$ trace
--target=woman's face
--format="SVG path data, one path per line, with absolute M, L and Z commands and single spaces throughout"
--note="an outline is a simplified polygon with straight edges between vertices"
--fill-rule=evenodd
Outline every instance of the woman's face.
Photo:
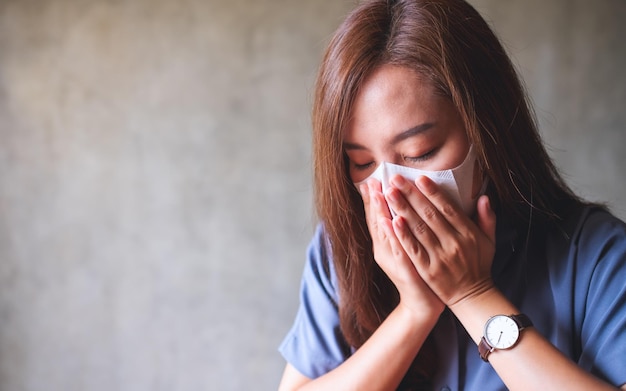
M 455 168 L 463 162 L 469 150 L 469 143 L 461 118 L 452 103 L 447 99 L 435 93 L 434 87 L 409 68 L 387 65 L 380 67 L 365 81 L 354 103 L 352 116 L 344 135 L 344 149 L 349 158 L 349 173 L 353 182 L 359 182 L 367 178 L 376 168 L 383 161 L 405 166 L 434 171 Z

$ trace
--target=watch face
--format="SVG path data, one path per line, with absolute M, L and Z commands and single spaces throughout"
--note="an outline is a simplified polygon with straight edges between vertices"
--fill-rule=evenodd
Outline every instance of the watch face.
M 486 324 L 484 336 L 487 341 L 493 348 L 500 349 L 506 349 L 512 347 L 518 340 L 520 332 L 518 325 L 512 318 L 502 315 L 492 317 Z

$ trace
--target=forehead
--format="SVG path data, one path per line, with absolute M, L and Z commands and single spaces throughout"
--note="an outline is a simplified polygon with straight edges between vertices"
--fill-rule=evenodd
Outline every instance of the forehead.
M 382 65 L 374 70 L 365 80 L 356 96 L 355 103 L 362 104 L 366 104 L 373 101 L 377 102 L 382 98 L 393 101 L 405 99 L 409 96 L 420 96 L 424 98 L 431 95 L 433 91 L 431 84 L 417 72 L 407 67 L 388 65 Z
M 409 129 L 422 123 L 431 122 L 447 114 L 451 105 L 448 100 L 436 93 L 435 89 L 431 83 L 409 68 L 389 65 L 385 65 L 376 69 L 365 81 L 356 95 L 348 125 L 344 132 L 344 140 L 348 142 L 359 142 L 361 139 L 375 137 L 379 139 L 392 136 L 396 133 Z

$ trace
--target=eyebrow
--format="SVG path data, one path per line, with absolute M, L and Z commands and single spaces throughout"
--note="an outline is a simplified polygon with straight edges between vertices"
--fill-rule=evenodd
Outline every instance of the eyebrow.
M 402 132 L 394 136 L 391 141 L 391 145 L 395 145 L 407 139 L 423 133 L 434 127 L 436 125 L 433 123 L 425 123 L 413 127 Z M 343 146 L 345 150 L 364 150 L 368 148 L 356 143 L 344 142 Z

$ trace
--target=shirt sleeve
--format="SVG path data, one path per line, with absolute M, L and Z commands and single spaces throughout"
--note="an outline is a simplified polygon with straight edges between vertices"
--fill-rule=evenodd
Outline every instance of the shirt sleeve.
M 616 386 L 620 386 L 626 383 L 626 225 L 606 212 L 597 210 L 588 215 L 580 231 L 577 243 L 577 264 L 580 269 L 586 269 L 586 278 L 578 283 L 575 295 L 587 295 L 578 299 L 584 306 L 578 315 L 582 318 L 580 334 L 580 354 L 579 365 Z M 581 289 L 581 283 L 587 285 L 589 289 Z
M 322 227 L 318 226 L 315 234 L 308 248 L 307 259 L 302 277 L 300 293 L 300 304 L 294 324 L 278 349 L 285 359 L 302 374 L 312 379 L 320 376 L 332 370 L 345 361 L 350 354 L 350 348 L 341 334 L 339 321 L 337 284 L 332 261 L 329 256 L 328 247 Z

